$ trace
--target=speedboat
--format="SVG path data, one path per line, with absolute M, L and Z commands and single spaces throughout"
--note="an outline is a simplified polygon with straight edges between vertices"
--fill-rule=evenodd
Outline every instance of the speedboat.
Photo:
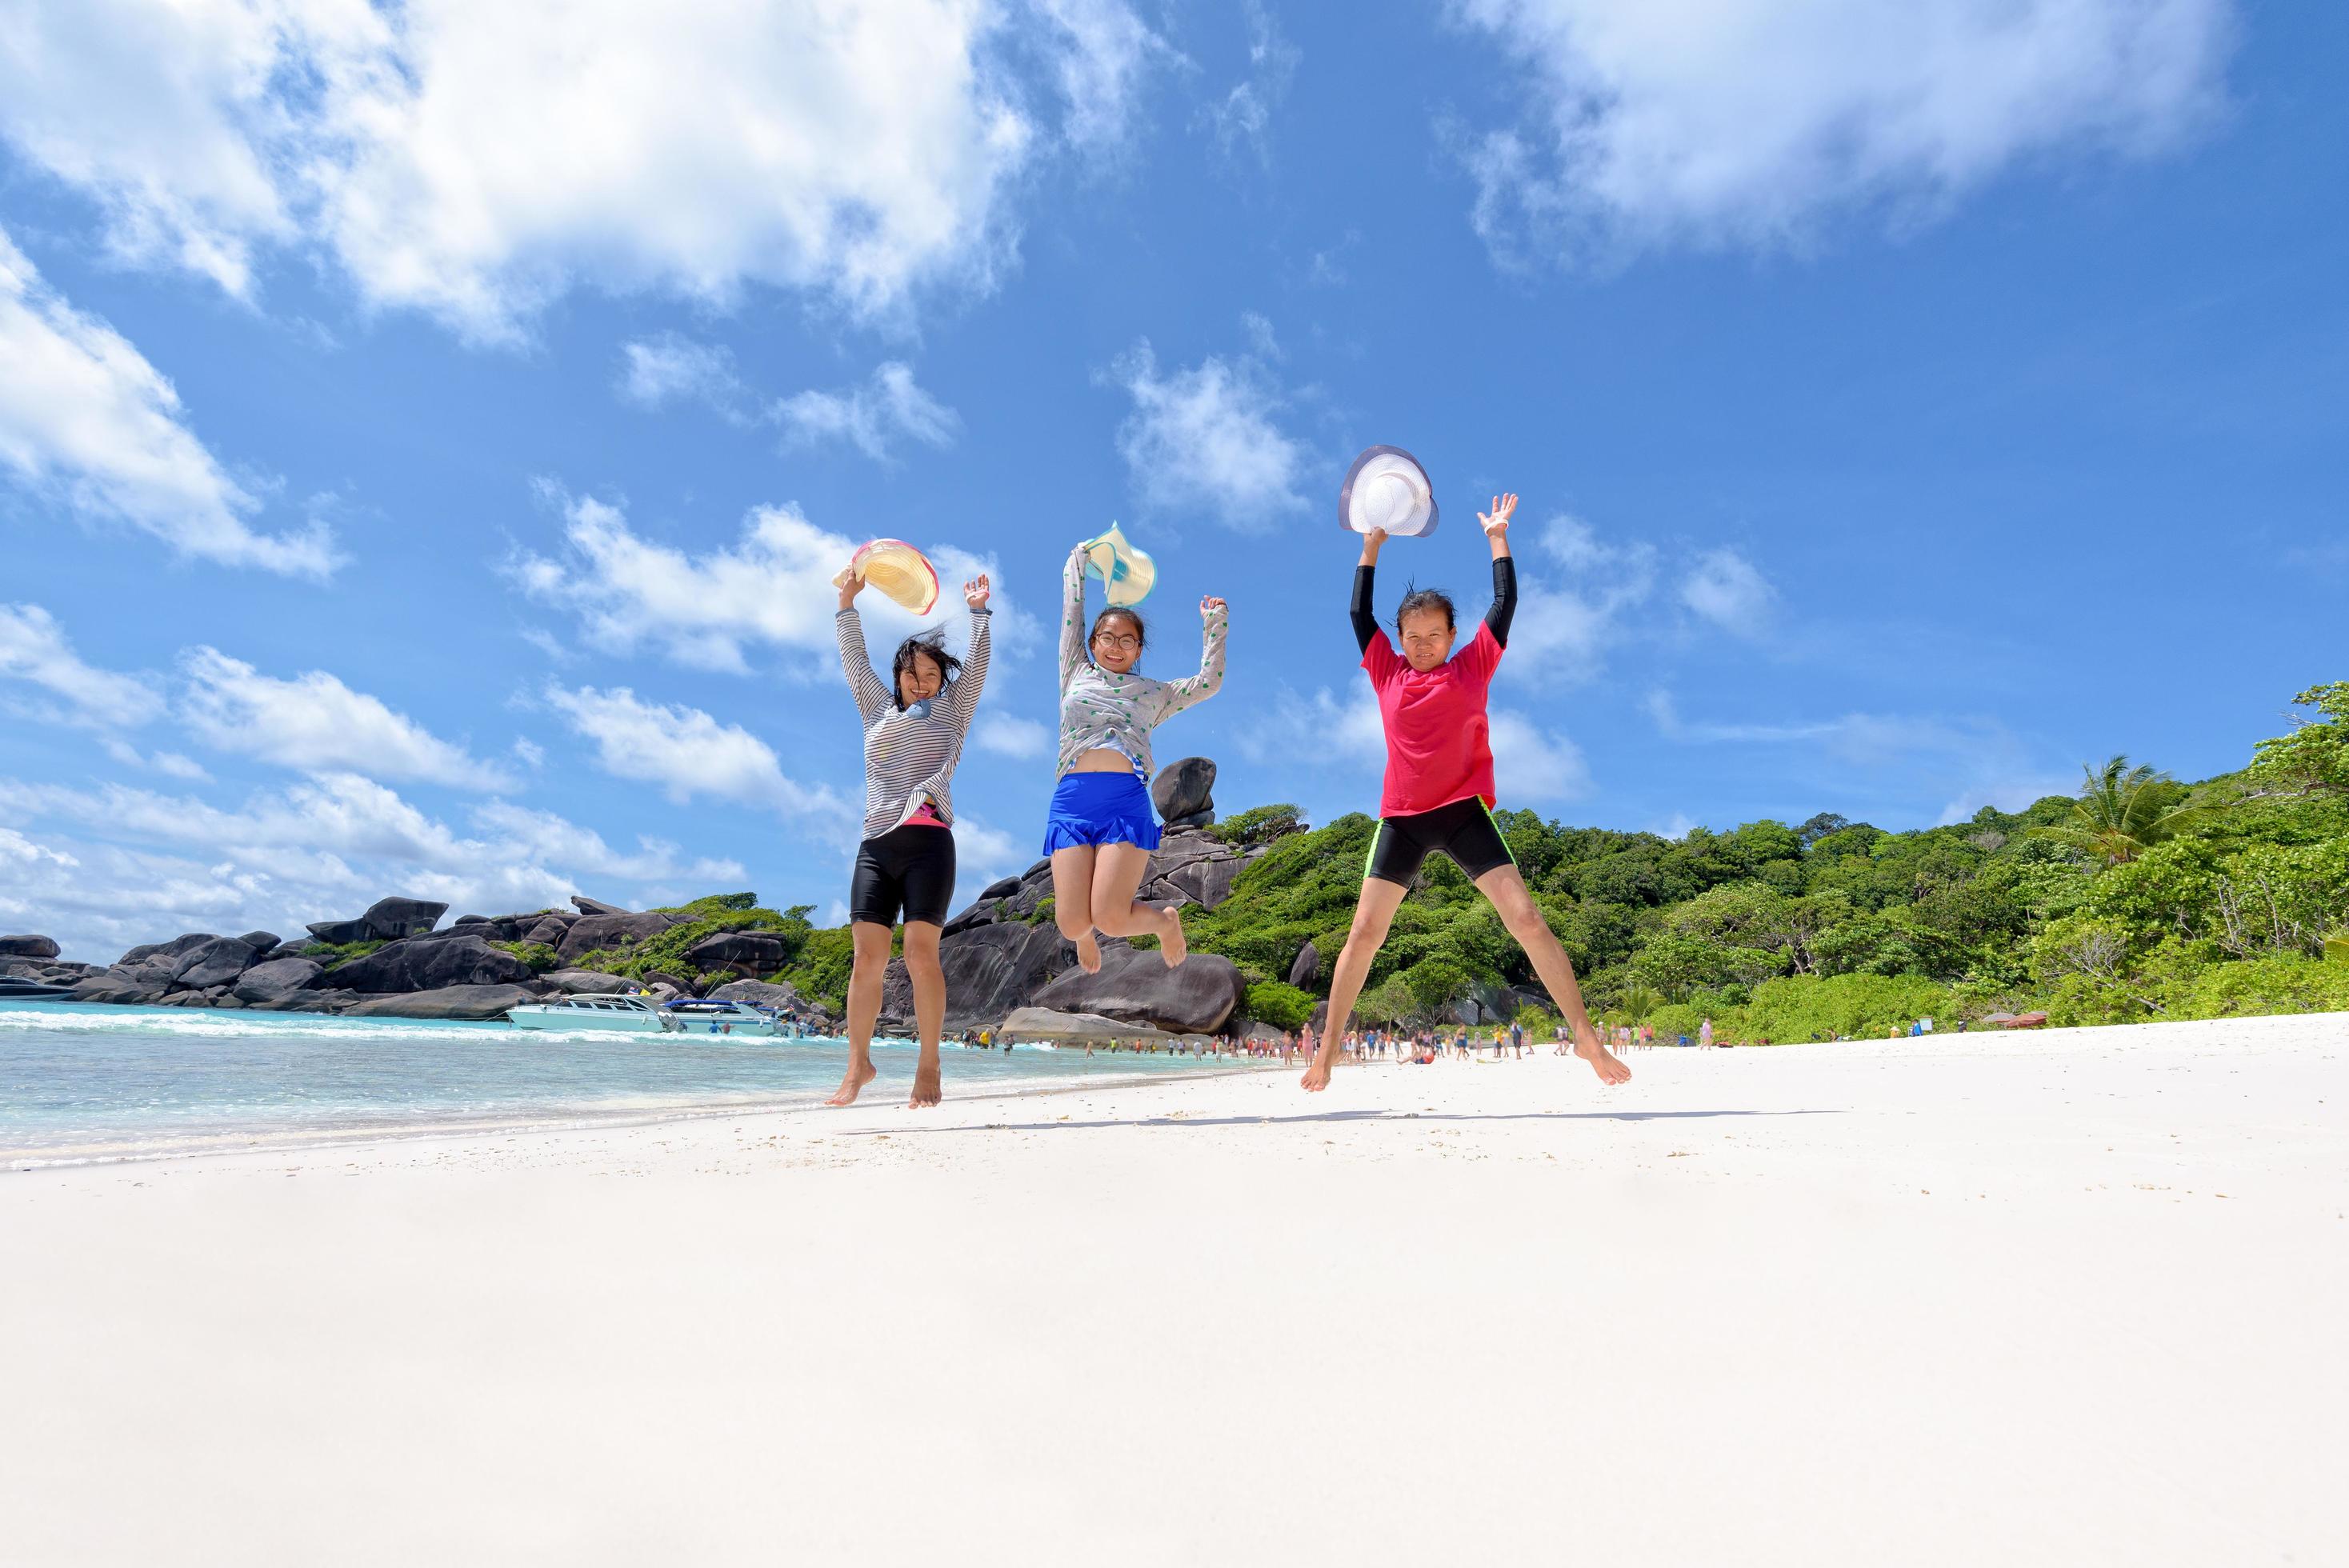
M 678 1027 L 651 998 L 617 994 L 581 994 L 541 1003 L 518 1005 L 507 1010 L 507 1019 L 521 1028 L 558 1031 L 601 1030 L 629 1032 L 670 1032 Z
M 680 1032 L 719 1035 L 753 1034 L 773 1036 L 782 1033 L 780 1016 L 740 1001 L 685 998 L 667 1003 L 661 1010 Z

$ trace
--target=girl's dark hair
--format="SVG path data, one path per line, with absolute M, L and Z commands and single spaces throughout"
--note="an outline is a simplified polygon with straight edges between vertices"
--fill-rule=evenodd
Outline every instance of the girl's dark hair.
M 948 653 L 933 636 L 913 635 L 902 642 L 893 659 L 891 697 L 901 712 L 905 707 L 902 677 L 914 668 L 914 661 L 917 656 L 929 658 L 940 670 L 942 694 L 947 684 L 957 676 L 962 667 L 961 661 Z
M 1456 617 L 1454 603 L 1449 595 L 1441 590 L 1418 588 L 1407 585 L 1406 593 L 1398 608 L 1396 624 L 1399 635 L 1404 617 L 1415 612 L 1441 611 L 1448 629 L 1456 629 Z
M 1112 606 L 1102 611 L 1097 615 L 1087 639 L 1088 648 L 1100 634 L 1105 624 L 1114 618 L 1130 622 L 1137 644 L 1137 656 L 1141 648 L 1146 645 L 1146 634 L 1143 619 L 1136 611 L 1129 607 Z

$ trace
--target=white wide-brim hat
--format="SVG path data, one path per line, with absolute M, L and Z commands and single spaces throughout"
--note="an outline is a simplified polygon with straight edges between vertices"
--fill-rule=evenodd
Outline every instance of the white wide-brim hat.
M 1381 529 L 1391 535 L 1422 536 L 1433 532 L 1439 518 L 1431 481 L 1421 463 L 1408 452 L 1396 447 L 1381 445 L 1368 448 L 1352 461 L 1340 490 L 1340 511 L 1342 526 L 1363 534 Z
M 1087 574 L 1104 583 L 1104 596 L 1111 607 L 1130 607 L 1139 604 L 1154 587 L 1154 563 L 1149 555 L 1128 542 L 1118 525 L 1113 521 L 1107 532 L 1083 544 Z

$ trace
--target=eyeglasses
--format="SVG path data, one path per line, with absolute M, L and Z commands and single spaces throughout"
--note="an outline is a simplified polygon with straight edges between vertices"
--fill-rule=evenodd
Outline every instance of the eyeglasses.
M 1129 651 L 1140 648 L 1141 640 L 1133 635 L 1102 633 L 1094 637 L 1095 645 L 1121 651 Z

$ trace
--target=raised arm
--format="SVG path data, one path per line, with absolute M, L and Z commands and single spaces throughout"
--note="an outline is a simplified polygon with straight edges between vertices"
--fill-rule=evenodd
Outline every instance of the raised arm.
M 1210 698 L 1219 690 L 1225 675 L 1228 611 L 1225 600 L 1212 596 L 1202 599 L 1203 645 L 1202 665 L 1197 675 L 1166 683 L 1168 700 L 1161 717 Z
M 1358 643 L 1358 652 L 1366 652 L 1380 630 L 1374 611 L 1374 577 L 1376 560 L 1388 535 L 1381 530 L 1374 530 L 1366 534 L 1354 579 L 1350 614 Z
M 1085 660 L 1084 592 L 1085 559 L 1081 543 L 1072 549 L 1064 568 L 1063 616 L 1060 643 L 1060 685 L 1063 692 Z
M 859 585 L 854 580 L 843 588 L 843 603 L 836 615 L 835 630 L 843 669 L 864 721 L 869 726 L 882 710 L 891 706 L 891 696 L 870 665 L 859 614 L 849 602 Z
M 1516 585 L 1506 531 L 1518 499 L 1514 492 L 1495 498 L 1492 512 L 1478 514 L 1491 550 L 1493 567 L 1493 601 L 1484 619 L 1496 643 L 1506 647 L 1516 601 Z
M 984 686 L 991 651 L 991 610 L 988 603 L 991 592 L 988 577 L 984 574 L 964 585 L 963 591 L 972 624 L 969 645 L 960 672 L 948 691 L 947 704 L 953 724 L 957 730 L 967 729 Z

